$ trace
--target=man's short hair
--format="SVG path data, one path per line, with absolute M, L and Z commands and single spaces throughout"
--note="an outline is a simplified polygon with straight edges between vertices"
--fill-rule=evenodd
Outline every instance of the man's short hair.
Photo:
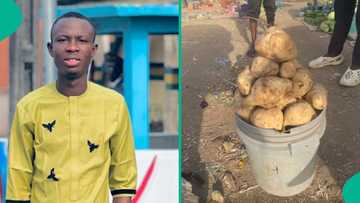
M 81 19 L 86 21 L 92 26 L 93 32 L 93 42 L 95 41 L 96 31 L 94 24 L 91 22 L 89 18 L 77 12 L 68 12 L 64 14 L 56 19 L 53 23 L 51 29 L 50 35 L 51 43 L 53 40 L 53 34 L 54 28 L 58 21 L 65 18 L 76 18 Z

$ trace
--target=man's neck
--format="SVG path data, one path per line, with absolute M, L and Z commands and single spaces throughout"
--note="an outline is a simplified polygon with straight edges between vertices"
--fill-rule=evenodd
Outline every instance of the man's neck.
M 80 78 L 72 80 L 67 80 L 69 79 L 59 77 L 57 81 L 56 82 L 56 87 L 58 91 L 62 94 L 66 96 L 78 96 L 82 94 L 86 91 L 87 87 L 87 82 L 86 77 L 84 78 Z

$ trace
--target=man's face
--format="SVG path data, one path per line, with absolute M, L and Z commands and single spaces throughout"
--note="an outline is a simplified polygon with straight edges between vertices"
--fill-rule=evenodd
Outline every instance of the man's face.
M 63 18 L 58 21 L 55 25 L 53 29 L 52 38 L 53 39 L 51 44 L 48 44 L 49 53 L 53 57 L 60 77 L 64 77 L 68 79 L 74 79 L 79 78 L 83 76 L 87 73 L 88 67 L 95 52 L 97 47 L 93 42 L 94 32 L 91 25 L 86 21 L 82 19 L 74 18 Z

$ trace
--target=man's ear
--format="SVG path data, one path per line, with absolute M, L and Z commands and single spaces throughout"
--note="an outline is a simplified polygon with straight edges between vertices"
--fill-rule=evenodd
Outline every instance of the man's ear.
M 94 44 L 94 46 L 92 48 L 92 52 L 91 56 L 94 57 L 97 49 L 98 49 L 98 44 Z
M 52 43 L 48 42 L 47 45 L 48 50 L 50 55 L 53 57 L 53 48 Z

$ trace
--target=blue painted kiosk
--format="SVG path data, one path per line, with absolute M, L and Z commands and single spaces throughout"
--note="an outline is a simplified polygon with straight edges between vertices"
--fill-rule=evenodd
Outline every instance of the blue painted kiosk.
M 178 34 L 178 20 L 179 13 L 177 4 L 141 4 L 103 3 L 101 4 L 82 4 L 74 6 L 61 6 L 57 7 L 57 15 L 59 16 L 67 12 L 74 11 L 81 13 L 90 18 L 95 25 L 97 30 L 97 34 L 122 34 L 124 43 L 124 95 L 128 105 L 131 116 L 135 138 L 136 149 L 145 149 L 149 148 L 149 104 L 149 62 L 149 35 Z
M 1 138 L 0 136 L 0 203 L 5 203 L 5 190 L 6 186 L 7 168 L 7 150 L 8 140 L 5 138 Z

